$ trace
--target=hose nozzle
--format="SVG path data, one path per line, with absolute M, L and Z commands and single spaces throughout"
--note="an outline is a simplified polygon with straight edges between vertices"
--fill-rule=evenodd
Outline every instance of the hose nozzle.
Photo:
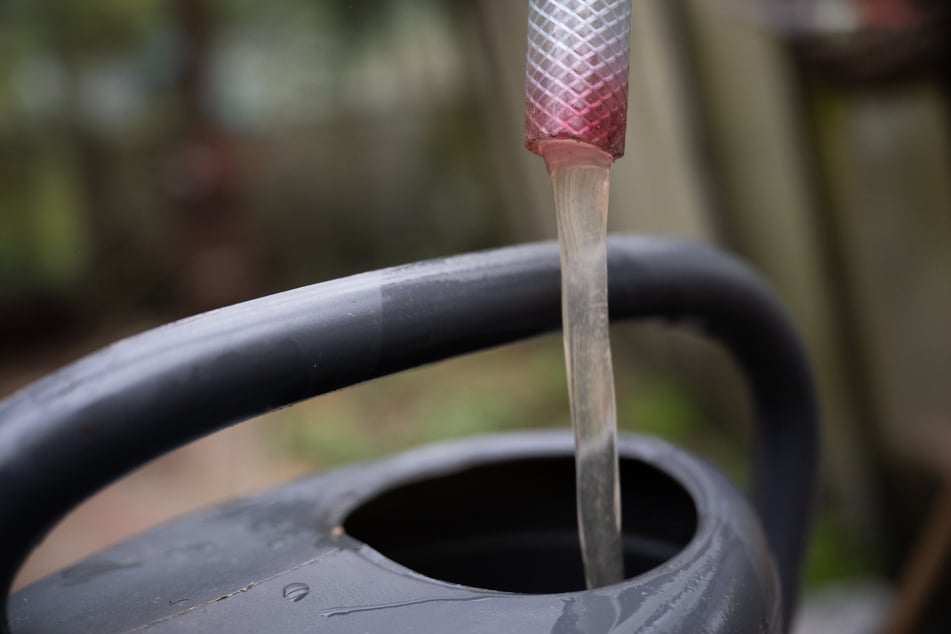
M 551 139 L 569 139 L 590 144 L 617 158 L 623 155 L 626 129 L 632 0 L 530 0 L 528 27 L 528 44 L 526 78 L 526 148 L 540 155 L 539 142 Z

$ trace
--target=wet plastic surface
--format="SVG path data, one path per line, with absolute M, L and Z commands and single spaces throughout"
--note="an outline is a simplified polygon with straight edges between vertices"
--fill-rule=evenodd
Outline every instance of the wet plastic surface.
M 560 323 L 559 255 L 555 243 L 522 246 L 399 267 L 307 287 L 207 313 L 127 339 L 61 370 L 0 403 L 0 515 L 4 520 L 0 565 L 0 586 L 4 593 L 30 549 L 74 505 L 142 463 L 208 433 L 266 411 L 369 378 L 556 329 Z M 611 318 L 652 317 L 687 323 L 727 346 L 748 379 L 756 416 L 752 472 L 753 504 L 780 572 L 785 623 L 796 603 L 799 576 L 815 494 L 818 434 L 815 395 L 803 349 L 780 305 L 759 277 L 731 257 L 705 246 L 669 240 L 628 236 L 609 238 L 608 257 Z M 301 523 L 271 507 L 258 515 L 260 523 L 292 521 L 287 533 L 320 545 L 317 508 Z M 117 569 L 130 573 L 141 568 L 132 552 L 69 574 L 82 578 Z M 128 602 L 138 611 L 155 602 L 179 600 L 143 587 L 127 587 Z M 229 570 L 242 571 L 245 554 L 224 548 L 212 573 L 231 580 Z M 353 584 L 371 560 L 352 561 L 352 553 L 339 553 L 320 563 L 321 568 L 354 565 Z M 353 597 L 374 602 L 390 589 L 368 587 Z M 55 618 L 66 594 L 36 608 Z M 119 615 L 121 606 L 92 602 L 88 611 Z M 29 603 L 29 588 L 10 598 L 11 610 Z M 251 596 L 251 589 L 240 585 L 217 597 Z M 201 573 L 176 580 L 200 591 Z M 261 557 L 263 572 L 281 561 L 271 553 Z M 708 572 L 711 584 L 730 571 Z M 436 619 L 445 606 L 437 602 L 430 613 Z M 266 584 L 266 573 L 253 588 Z M 157 565 L 171 565 L 170 555 Z
M 719 473 L 683 452 L 654 439 L 622 435 L 619 452 L 634 469 L 649 465 L 683 487 L 677 510 L 658 498 L 646 508 L 657 532 L 679 534 L 682 543 L 673 545 L 662 563 L 636 578 L 597 590 L 551 594 L 519 594 L 463 586 L 427 578 L 396 563 L 338 529 L 354 509 L 395 487 L 438 483 L 478 469 L 486 482 L 536 461 L 558 460 L 571 482 L 573 443 L 569 432 L 538 432 L 490 437 L 434 446 L 378 462 L 320 475 L 248 500 L 191 516 L 109 550 L 17 593 L 10 606 L 11 627 L 16 634 L 39 633 L 101 634 L 146 629 L 150 632 L 405 632 L 416 631 L 473 632 L 497 631 L 554 633 L 636 631 L 649 626 L 659 632 L 771 632 L 780 630 L 780 592 L 772 560 L 757 521 L 743 499 Z M 495 492 L 490 488 L 468 495 L 474 505 L 491 509 Z M 571 527 L 573 490 L 562 491 Z M 528 562 L 514 560 L 502 565 L 517 573 L 513 567 Z M 697 520 L 694 531 L 689 515 L 695 505 Z M 482 535 L 492 535 L 489 517 Z

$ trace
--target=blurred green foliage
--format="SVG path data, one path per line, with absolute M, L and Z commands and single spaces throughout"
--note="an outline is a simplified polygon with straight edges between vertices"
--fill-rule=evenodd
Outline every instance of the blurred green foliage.
M 50 45 L 74 63 L 114 54 L 118 51 L 136 47 L 161 21 L 167 3 L 162 0 L 137 0 L 133 3 L 122 0 L 36 0 L 23 4 L 22 14 L 18 17 L 41 32 L 45 44 Z
M 881 561 L 869 544 L 863 542 L 842 520 L 841 516 L 826 506 L 821 506 L 815 522 L 807 560 L 804 572 L 804 582 L 807 587 L 820 587 L 831 582 L 854 578 L 874 577 L 881 566 Z

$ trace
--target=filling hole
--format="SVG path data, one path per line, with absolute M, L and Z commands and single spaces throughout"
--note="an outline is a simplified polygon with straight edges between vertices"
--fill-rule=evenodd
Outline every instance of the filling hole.
M 434 579 L 485 589 L 533 594 L 579 591 L 585 588 L 576 517 L 574 459 L 569 456 L 501 461 L 387 489 L 353 510 L 344 522 L 346 532 L 401 565 Z M 670 476 L 645 462 L 622 458 L 620 464 L 625 576 L 634 577 L 661 564 L 683 549 L 694 535 L 697 527 L 697 510 L 689 493 Z

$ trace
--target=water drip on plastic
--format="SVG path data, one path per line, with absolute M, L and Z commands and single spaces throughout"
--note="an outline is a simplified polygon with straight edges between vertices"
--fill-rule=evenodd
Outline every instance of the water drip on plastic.
M 283 597 L 288 600 L 294 602 L 298 602 L 305 598 L 310 593 L 310 589 L 307 584 L 300 582 L 295 582 L 287 585 L 283 588 Z

